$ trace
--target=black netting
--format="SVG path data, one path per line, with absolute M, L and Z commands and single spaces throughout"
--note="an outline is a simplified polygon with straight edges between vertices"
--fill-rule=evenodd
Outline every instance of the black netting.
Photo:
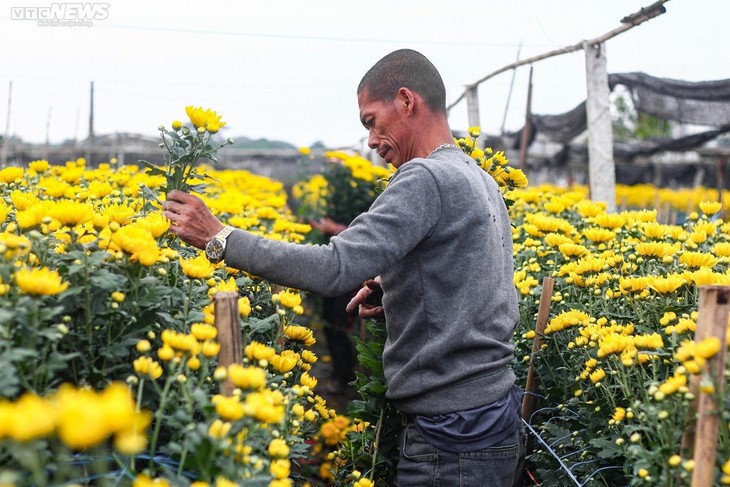
M 586 104 L 583 102 L 573 109 L 562 114 L 554 115 L 531 115 L 532 128 L 535 134 L 540 133 L 549 139 L 556 142 L 567 143 L 585 131 L 587 127 L 586 122 Z
M 609 75 L 609 84 L 612 90 L 616 85 L 623 85 L 630 91 L 634 105 L 639 111 L 667 120 L 713 127 L 719 127 L 730 123 L 730 79 L 713 81 L 693 82 L 652 77 L 643 73 L 620 73 Z
M 730 124 L 720 128 L 673 139 L 654 138 L 654 139 L 614 142 L 614 156 L 629 159 L 638 156 L 647 156 L 666 151 L 687 151 L 699 147 L 721 135 L 730 131 Z
M 612 90 L 618 85 L 626 87 L 631 96 L 634 107 L 639 111 L 666 120 L 712 127 L 713 129 L 700 133 L 674 139 L 663 139 L 641 140 L 614 143 L 614 153 L 616 157 L 630 159 L 637 156 L 645 156 L 665 151 L 685 151 L 698 147 L 719 136 L 730 131 L 730 79 L 713 81 L 693 82 L 654 77 L 641 73 L 619 73 L 609 75 L 609 85 Z M 587 129 L 585 101 L 568 112 L 555 115 L 531 115 L 530 144 L 538 134 L 552 141 L 566 145 Z M 518 140 L 523 128 L 515 134 Z

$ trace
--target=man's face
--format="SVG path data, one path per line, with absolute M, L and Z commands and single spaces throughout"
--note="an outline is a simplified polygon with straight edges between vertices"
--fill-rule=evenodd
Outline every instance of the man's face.
M 369 131 L 368 146 L 376 150 L 380 157 L 397 168 L 405 162 L 411 159 L 411 139 L 407 125 L 408 117 L 403 104 L 398 104 L 398 98 L 388 101 L 380 101 L 369 98 L 368 89 L 363 89 L 358 96 L 358 102 L 360 110 L 360 119 L 363 125 Z

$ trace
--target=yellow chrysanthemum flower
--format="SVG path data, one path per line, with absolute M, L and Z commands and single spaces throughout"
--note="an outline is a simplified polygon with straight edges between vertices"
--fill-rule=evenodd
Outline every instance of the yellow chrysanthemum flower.
M 216 268 L 215 265 L 210 262 L 203 253 L 199 253 L 195 258 L 189 259 L 180 258 L 180 263 L 183 273 L 187 276 L 193 279 L 207 279 L 214 273 Z
M 648 276 L 648 286 L 655 291 L 661 294 L 671 294 L 686 283 L 685 278 L 675 275 L 669 275 L 671 276 L 662 277 Z
M 216 395 L 211 399 L 215 406 L 216 413 L 222 418 L 229 421 L 236 421 L 242 418 L 244 414 L 244 405 L 242 404 L 237 396 L 232 396 L 228 397 L 220 395 Z
M 660 259 L 669 256 L 673 256 L 679 249 L 679 245 L 674 245 L 662 242 L 641 242 L 636 245 L 636 253 L 645 257 L 655 257 Z
M 216 342 L 212 341 L 207 341 L 203 343 L 201 350 L 204 356 L 209 358 L 217 356 L 220 350 L 220 344 Z
M 267 450 L 270 456 L 274 458 L 285 458 L 289 455 L 290 449 L 285 440 L 280 438 L 275 438 L 270 442 Z
M 700 209 L 706 216 L 711 216 L 719 212 L 722 208 L 722 203 L 718 201 L 701 201 L 699 204 Z
M 228 378 L 238 387 L 245 389 L 259 390 L 264 388 L 266 385 L 266 371 L 258 367 L 245 367 L 239 364 L 232 364 L 228 367 L 227 374 Z
M 203 128 L 207 130 L 211 133 L 217 133 L 222 127 L 226 125 L 226 122 L 221 121 L 221 116 L 214 111 L 200 107 L 195 107 L 191 105 L 185 107 L 186 112 L 191 122 L 196 129 Z
M 224 422 L 219 419 L 215 419 L 209 427 L 208 431 L 208 435 L 213 438 L 219 440 L 225 437 L 231 429 L 232 425 L 230 422 Z
M 289 339 L 302 342 L 306 346 L 311 346 L 316 343 L 316 339 L 314 338 L 312 330 L 298 325 L 288 325 L 284 327 L 284 335 Z
M 280 459 L 274 459 L 270 464 L 269 470 L 271 474 L 274 479 L 284 479 L 288 477 L 290 473 L 290 461 L 287 459 L 278 458 Z
M 255 360 L 263 360 L 270 361 L 276 352 L 274 348 L 256 341 L 253 341 L 245 347 L 244 352 L 247 358 L 252 361 Z
M 159 363 L 149 357 L 144 356 L 136 359 L 133 363 L 134 371 L 141 375 L 149 377 L 155 380 L 161 377 L 163 370 Z
M 592 242 L 597 243 L 603 243 L 615 239 L 615 232 L 611 230 L 603 228 L 587 228 L 582 231 L 583 235 Z
M 279 423 L 284 419 L 285 411 L 283 404 L 283 394 L 279 391 L 272 391 L 268 389 L 248 394 L 246 398 L 245 409 L 245 413 L 265 423 Z
M 582 257 L 589 253 L 589 250 L 585 246 L 577 244 L 569 243 L 563 243 L 558 247 L 560 251 L 564 256 L 569 257 Z
M 695 268 L 706 267 L 711 268 L 718 262 L 717 258 L 711 254 L 702 252 L 697 252 L 685 251 L 680 257 L 680 262 L 691 268 Z
M 202 323 L 196 323 L 191 326 L 191 334 L 198 340 L 202 342 L 215 339 L 217 336 L 217 330 L 214 326 Z
M 274 301 L 279 303 L 283 306 L 290 308 L 301 305 L 302 300 L 301 296 L 297 290 L 289 289 L 284 291 L 279 292 L 275 297 Z
M 41 173 L 45 172 L 49 169 L 50 165 L 47 160 L 34 160 L 29 163 L 29 169 L 37 173 Z
M 69 286 L 68 282 L 64 282 L 59 272 L 46 268 L 35 268 L 23 267 L 15 273 L 14 278 L 16 284 L 23 293 L 35 295 L 53 295 L 58 294 L 66 290 Z
M 19 180 L 23 178 L 24 173 L 24 169 L 20 167 L 9 166 L 0 170 L 0 183 L 11 183 Z
M 598 226 L 614 230 L 616 230 L 624 226 L 626 222 L 625 216 L 621 214 L 611 213 L 604 213 L 597 216 L 593 218 L 594 221 Z
M 276 371 L 282 373 L 286 373 L 292 370 L 296 366 L 298 361 L 298 357 L 294 354 L 282 354 L 280 355 L 274 355 L 271 360 L 272 365 Z

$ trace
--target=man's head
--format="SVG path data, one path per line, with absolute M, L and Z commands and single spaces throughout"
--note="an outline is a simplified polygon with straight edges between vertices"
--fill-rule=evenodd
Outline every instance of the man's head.
M 424 157 L 439 144 L 452 140 L 446 117 L 445 102 L 445 88 L 440 75 L 431 62 L 418 52 L 404 49 L 391 53 L 380 60 L 366 73 L 358 87 L 358 100 L 361 122 L 369 132 L 368 146 L 377 150 L 379 156 L 396 167 L 416 157 Z
M 357 89 L 358 96 L 366 89 L 371 99 L 378 101 L 389 101 L 396 97 L 398 89 L 402 87 L 407 88 L 423 97 L 430 109 L 436 113 L 445 113 L 445 87 L 442 79 L 437 69 L 426 57 L 416 51 L 408 49 L 402 49 L 393 52 L 380 59 L 363 77 Z

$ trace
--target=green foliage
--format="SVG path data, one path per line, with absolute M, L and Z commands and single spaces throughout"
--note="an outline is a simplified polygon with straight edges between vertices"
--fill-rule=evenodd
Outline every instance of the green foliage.
M 71 285 L 57 296 L 33 296 L 9 292 L 0 303 L 0 369 L 8 380 L 0 382 L 0 397 L 16 397 L 22 390 L 42 394 L 66 381 L 100 388 L 113 380 L 124 380 L 132 371 L 130 349 L 148 332 L 167 327 L 180 328 L 180 315 L 172 316 L 169 310 L 182 310 L 185 297 L 181 282 L 171 282 L 165 276 L 170 265 L 159 265 L 153 268 L 145 268 L 138 263 L 115 259 L 95 244 L 69 243 L 66 253 L 51 252 L 58 242 L 48 237 L 31 240 L 40 265 L 60 271 Z M 111 298 L 114 291 L 125 295 L 124 302 L 118 303 Z M 0 264 L 6 275 L 10 274 L 12 263 Z
M 232 143 L 231 138 L 218 146 L 211 142 L 212 133 L 204 130 L 192 130 L 187 127 L 183 127 L 178 130 L 169 130 L 160 125 L 159 129 L 162 141 L 161 146 L 165 149 L 163 169 L 146 161 L 139 161 L 147 167 L 151 176 L 162 176 L 166 177 L 166 183 L 161 188 L 162 193 L 166 194 L 173 190 L 180 190 L 188 192 L 193 191 L 201 192 L 206 187 L 202 184 L 192 184 L 188 181 L 208 177 L 196 171 L 201 160 L 218 161 L 218 150 L 222 147 Z M 147 196 L 154 200 L 154 194 L 147 189 Z
M 369 335 L 366 343 L 355 337 L 359 363 L 364 367 L 365 372 L 357 372 L 356 385 L 362 398 L 351 402 L 348 414 L 353 417 L 370 425 L 361 432 L 353 431 L 348 433 L 347 440 L 336 454 L 336 458 L 342 459 L 344 465 L 335 468 L 336 482 L 340 485 L 356 470 L 360 471 L 364 477 L 368 477 L 378 485 L 394 485 L 398 456 L 398 440 L 402 427 L 401 414 L 385 397 L 387 389 L 382 364 L 382 355 L 387 334 L 384 321 L 370 320 L 367 325 Z
M 635 139 L 647 139 L 655 137 L 667 138 L 671 137 L 672 126 L 672 122 L 641 112 L 637 112 L 626 95 L 621 94 L 615 97 L 614 102 L 615 113 L 613 119 L 613 128 L 614 136 L 620 141 Z

